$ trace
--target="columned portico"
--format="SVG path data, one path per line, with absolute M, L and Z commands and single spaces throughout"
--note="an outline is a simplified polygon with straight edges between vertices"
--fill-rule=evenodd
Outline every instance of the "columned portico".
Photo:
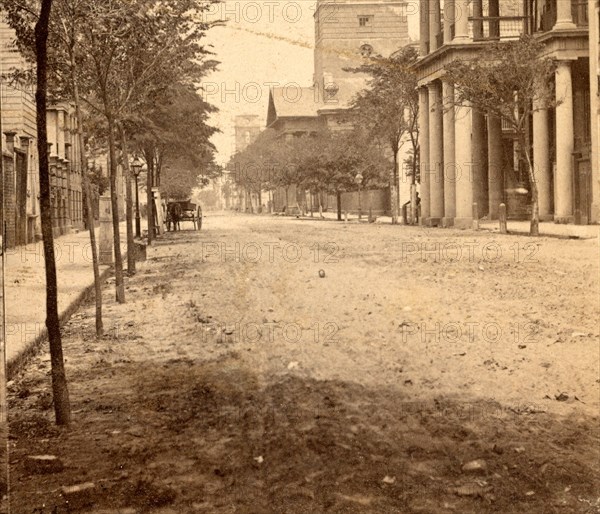
M 552 192 L 551 182 L 552 178 L 550 160 L 549 131 L 548 109 L 543 109 L 535 110 L 533 114 L 533 164 L 535 179 L 538 190 L 538 196 L 539 216 L 541 221 L 548 221 L 553 220 L 551 190 Z
M 430 216 L 428 224 L 433 225 L 439 225 L 444 215 L 444 189 L 443 166 L 444 162 L 443 143 L 443 110 L 441 85 L 439 81 L 435 81 L 428 85 L 429 100 L 429 181 L 430 206 Z
M 573 221 L 573 174 L 572 163 L 574 147 L 573 96 L 572 91 L 571 61 L 559 61 L 556 71 L 555 80 L 557 106 L 556 111 L 556 125 L 561 134 L 556 139 L 556 158 L 555 195 L 555 221 L 561 223 L 569 223 Z
M 422 225 L 430 216 L 430 203 L 429 180 L 429 96 L 427 87 L 421 87 L 419 90 L 419 130 L 422 135 L 420 142 L 420 200 L 421 212 L 420 221 Z
M 488 141 L 488 218 L 494 220 L 498 219 L 499 213 L 499 206 L 503 201 L 504 192 L 503 155 L 502 126 L 500 118 L 488 115 L 487 119 Z
M 473 220 L 472 213 L 473 194 L 472 173 L 472 110 L 470 106 L 455 106 L 455 145 L 456 167 L 456 185 L 455 183 L 456 216 L 454 220 L 454 225 L 459 228 L 471 228 Z
M 443 156 L 444 160 L 443 165 L 444 201 L 444 217 L 442 220 L 442 226 L 448 227 L 453 225 L 456 214 L 455 194 L 456 178 L 455 149 L 455 119 L 454 96 L 454 87 L 452 83 L 442 81 L 442 90 L 443 102 L 445 107 L 443 117 Z

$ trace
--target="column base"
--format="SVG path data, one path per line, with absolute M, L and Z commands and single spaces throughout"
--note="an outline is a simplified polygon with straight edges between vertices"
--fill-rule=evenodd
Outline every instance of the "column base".
M 554 215 L 553 219 L 555 224 L 574 224 L 575 219 L 573 215 L 569 215 L 565 216 Z
M 571 21 L 557 21 L 553 27 L 552 30 L 565 30 L 574 29 L 578 27 Z
M 473 227 L 473 218 L 471 217 L 465 217 L 461 218 L 455 217 L 453 221 L 454 221 L 454 227 L 460 229 L 472 229 Z
M 442 218 L 436 217 L 429 217 L 428 219 L 427 217 L 426 224 L 427 226 L 434 227 L 441 226 L 441 222 Z
M 443 217 L 441 221 L 441 226 L 444 228 L 448 228 L 454 226 L 454 217 Z

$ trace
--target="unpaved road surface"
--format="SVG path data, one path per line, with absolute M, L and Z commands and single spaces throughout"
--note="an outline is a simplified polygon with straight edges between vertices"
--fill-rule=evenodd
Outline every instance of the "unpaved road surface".
M 63 329 L 74 421 L 70 430 L 53 427 L 48 356 L 41 352 L 11 385 L 11 512 L 68 512 L 61 487 L 91 481 L 95 486 L 89 498 L 71 512 L 191 512 L 222 513 L 600 512 L 599 389 L 598 240 L 533 239 L 487 233 L 300 220 L 268 216 L 208 215 L 203 230 L 168 234 L 148 251 L 148 259 L 127 282 L 127 304 L 114 304 L 111 284 L 104 290 L 106 337 L 95 339 L 92 306 L 83 308 Z M 57 454 L 66 466 L 62 472 L 40 475 L 26 471 L 24 461 L 31 454 Z

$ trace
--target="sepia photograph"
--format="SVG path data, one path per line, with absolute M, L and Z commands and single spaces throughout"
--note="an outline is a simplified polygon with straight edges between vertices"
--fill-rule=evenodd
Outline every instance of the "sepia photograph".
M 600 0 L 0 0 L 0 514 L 514 514 L 600 514 Z

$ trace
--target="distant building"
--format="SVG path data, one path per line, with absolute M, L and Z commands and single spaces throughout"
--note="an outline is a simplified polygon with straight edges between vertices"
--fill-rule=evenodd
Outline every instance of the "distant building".
M 238 152 L 242 151 L 253 142 L 254 142 L 260 133 L 262 128 L 258 115 L 239 115 L 235 117 L 235 123 L 234 127 L 235 133 L 235 151 Z
M 65 234 L 74 229 L 84 229 L 83 210 L 82 173 L 80 156 L 79 133 L 74 107 L 68 103 L 60 103 L 49 107 L 47 111 L 47 127 L 48 141 L 50 145 L 49 163 L 50 167 L 51 197 L 53 212 L 53 227 L 56 234 Z
M 380 55 L 388 57 L 409 43 L 407 15 L 408 2 L 389 0 L 317 0 L 315 15 L 315 41 L 313 87 L 287 87 L 271 88 L 266 126 L 278 130 L 287 137 L 315 134 L 324 129 L 335 131 L 352 128 L 345 116 L 355 95 L 365 87 L 367 76 L 348 70 L 360 67 L 370 55 Z M 335 197 L 308 195 L 292 186 L 289 191 L 276 191 L 274 195 L 275 209 L 280 210 L 284 207 L 311 206 L 320 205 L 327 209 L 336 205 Z M 389 194 L 373 193 L 372 209 L 374 213 L 381 214 L 390 210 Z M 342 194 L 343 209 L 354 211 L 358 203 L 355 192 Z M 405 190 L 409 188 L 408 182 L 404 182 Z M 400 155 L 399 163 L 405 158 Z M 291 197 L 292 205 L 287 205 Z

